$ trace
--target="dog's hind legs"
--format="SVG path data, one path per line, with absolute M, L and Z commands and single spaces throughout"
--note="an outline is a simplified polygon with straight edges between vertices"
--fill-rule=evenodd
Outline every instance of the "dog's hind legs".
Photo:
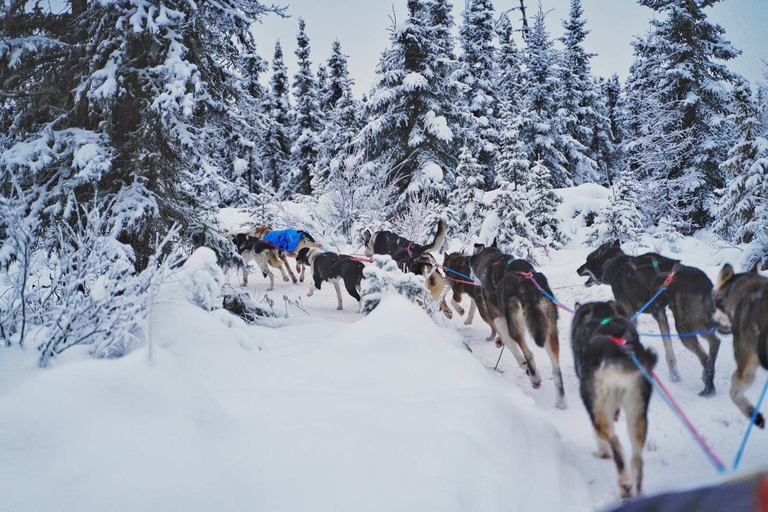
M 614 430 L 612 418 L 615 406 L 608 407 L 607 404 L 598 402 L 596 403 L 597 409 L 593 419 L 593 425 L 598 438 L 604 443 L 609 444 L 617 470 L 619 476 L 618 481 L 620 492 L 623 500 L 631 497 L 632 487 L 632 481 L 626 470 L 623 451 L 619 440 Z
M 500 337 L 503 342 L 508 348 L 517 361 L 520 368 L 525 371 L 527 375 L 531 376 L 528 361 L 521 350 L 521 348 L 517 341 L 512 338 L 507 327 L 506 319 L 501 318 L 496 318 L 493 322 Z
M 471 297 L 470 298 L 470 308 L 468 313 L 467 318 L 464 323 L 464 325 L 469 325 L 473 323 L 474 319 L 477 309 L 477 305 L 475 300 Z M 462 312 L 463 314 L 463 309 Z
M 565 397 L 561 368 L 559 362 L 559 342 L 557 332 L 555 331 L 549 335 L 545 347 L 552 364 L 553 374 L 553 378 L 555 386 L 557 398 L 556 403 L 556 408 L 563 409 L 567 408 L 567 403 Z
M 738 340 L 734 340 L 734 346 L 738 368 L 733 374 L 731 383 L 730 396 L 732 400 L 747 418 L 751 418 L 754 411 L 754 407 L 744 394 L 754 381 L 756 370 L 758 366 L 758 360 L 756 354 L 744 354 L 745 351 L 738 342 Z M 755 425 L 760 428 L 765 428 L 765 421 L 762 413 L 758 413 L 755 421 Z
M 299 265 L 298 261 L 297 264 L 297 272 L 299 272 L 299 267 L 301 267 L 300 273 L 300 277 L 299 281 L 303 283 L 305 279 L 305 274 L 306 266 L 304 265 Z
M 462 317 L 465 313 L 464 309 L 459 302 L 463 299 L 461 293 L 452 293 L 451 304 L 456 311 Z M 471 308 L 470 310 L 470 315 L 464 323 L 465 325 L 469 325 L 471 322 L 470 317 L 471 319 L 473 314 Z M 472 304 L 474 305 L 474 301 Z
M 696 355 L 703 367 L 702 377 L 705 387 L 699 394 L 699 396 L 711 396 L 715 394 L 715 389 L 713 379 L 714 376 L 713 367 L 710 363 L 710 357 L 704 351 L 696 336 L 681 337 L 680 338 L 686 348 Z M 687 330 L 686 330 L 682 332 L 692 332 Z
M 288 263 L 287 258 L 284 253 L 281 253 L 280 258 L 280 259 L 283 263 L 293 283 L 295 284 L 297 283 L 297 279 L 296 277 L 293 273 L 290 266 L 289 261 Z
M 631 467 L 633 491 L 633 495 L 636 496 L 642 493 L 643 464 L 644 464 L 642 456 L 647 436 L 647 410 L 650 393 L 647 393 L 644 398 L 638 396 L 634 397 L 626 397 L 630 400 L 625 400 L 625 404 L 630 403 L 625 409 L 630 440 L 632 444 L 632 456 Z M 640 394 L 639 389 L 635 388 L 631 393 Z
M 663 341 L 665 356 L 668 365 L 670 381 L 675 382 L 682 381 L 677 370 L 677 364 L 672 345 L 672 341 L 669 336 L 670 330 L 665 308 L 653 313 L 653 315 L 659 326 L 661 332 L 664 336 Z

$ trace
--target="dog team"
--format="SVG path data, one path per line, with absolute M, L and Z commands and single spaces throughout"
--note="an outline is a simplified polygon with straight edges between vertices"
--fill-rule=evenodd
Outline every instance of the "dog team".
M 642 489 L 643 452 L 647 434 L 647 410 L 653 388 L 637 364 L 650 373 L 657 361 L 656 353 L 643 347 L 635 325 L 639 313 L 651 315 L 657 322 L 664 339 L 664 354 L 671 381 L 680 381 L 666 312 L 670 309 L 683 345 L 697 356 L 702 366 L 703 397 L 715 394 L 714 375 L 720 340 L 715 333 L 732 334 L 737 368 L 731 379 L 730 397 L 746 417 L 751 418 L 755 409 L 744 394 L 754 381 L 758 366 L 768 370 L 768 278 L 759 274 L 758 263 L 748 273 L 736 273 L 728 263 L 721 270 L 714 286 L 704 272 L 653 252 L 633 257 L 623 252 L 618 242 L 604 244 L 592 252 L 576 273 L 587 278 L 586 287 L 603 284 L 611 286 L 615 300 L 576 304 L 571 327 L 571 346 L 582 399 L 591 420 L 598 442 L 597 457 L 614 459 L 618 474 L 619 491 L 624 499 L 639 495 Z M 460 303 L 465 294 L 470 298 L 470 309 L 465 324 L 472 323 L 476 311 L 492 331 L 487 340 L 508 348 L 537 390 L 541 385 L 541 376 L 526 338 L 525 332 L 551 359 L 558 409 L 567 407 L 559 361 L 558 310 L 546 277 L 529 262 L 505 253 L 493 245 L 475 244 L 473 255 L 446 253 L 440 266 L 434 256 L 445 242 L 447 219 L 441 217 L 431 244 L 420 245 L 389 231 L 365 232 L 365 255 L 384 254 L 391 256 L 402 270 L 426 276 L 427 290 L 449 319 L 453 315 L 444 298 L 451 291 L 451 304 L 459 315 L 465 315 Z M 302 283 L 306 266 L 311 268 L 312 281 L 309 296 L 325 282 L 335 285 L 339 311 L 343 308 L 340 282 L 358 303 L 364 265 L 359 258 L 324 251 L 307 232 L 291 230 L 274 231 L 262 226 L 249 232 L 229 236 L 245 260 L 255 260 L 273 290 L 274 277 L 269 267 L 278 268 L 287 282 L 286 270 L 295 284 L 296 280 L 286 258 L 293 257 Z M 632 455 L 628 468 L 614 425 L 622 410 L 627 420 Z M 754 425 L 765 428 L 765 418 L 758 412 Z M 708 350 L 703 349 L 697 336 L 707 340 Z

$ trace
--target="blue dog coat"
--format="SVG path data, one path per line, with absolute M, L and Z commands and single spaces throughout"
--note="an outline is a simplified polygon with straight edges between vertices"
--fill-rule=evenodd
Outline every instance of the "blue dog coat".
M 281 251 L 292 252 L 296 249 L 302 237 L 305 237 L 314 243 L 314 239 L 307 232 L 299 230 L 278 230 L 276 231 L 272 231 L 266 234 L 263 239 L 266 242 L 272 245 Z

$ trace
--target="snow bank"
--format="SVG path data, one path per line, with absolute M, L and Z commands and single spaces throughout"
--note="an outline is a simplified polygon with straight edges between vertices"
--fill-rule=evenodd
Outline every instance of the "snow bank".
M 590 500 L 583 479 L 563 455 L 563 445 L 553 425 L 520 390 L 499 375 L 484 368 L 466 348 L 457 332 L 435 326 L 423 311 L 399 297 L 388 297 L 368 316 L 349 326 L 327 321 L 306 322 L 275 329 L 241 326 L 231 329 L 220 317 L 184 302 L 158 303 L 156 333 L 159 347 L 151 364 L 143 350 L 121 359 L 71 361 L 53 370 L 20 372 L 21 383 L 0 391 L 0 409 L 9 421 L 0 422 L 0 488 L 5 510 L 289 510 L 425 510 L 590 509 Z M 265 350 L 254 350 L 256 339 Z

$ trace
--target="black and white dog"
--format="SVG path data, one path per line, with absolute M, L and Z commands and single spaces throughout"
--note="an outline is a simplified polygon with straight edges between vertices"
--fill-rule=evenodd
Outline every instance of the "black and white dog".
M 620 493 L 624 499 L 637 495 L 641 492 L 643 463 L 642 454 L 647 434 L 647 413 L 652 387 L 630 357 L 629 352 L 634 353 L 637 359 L 646 370 L 651 371 L 657 362 L 656 354 L 641 345 L 634 323 L 629 320 L 626 310 L 615 301 L 577 304 L 571 328 L 571 340 L 576 373 L 580 381 L 581 397 L 591 419 L 598 442 L 598 449 L 594 455 L 600 458 L 613 458 L 618 471 Z M 614 422 L 622 408 L 625 412 L 632 448 L 631 471 L 627 471 L 622 447 L 614 430 Z
M 246 233 L 240 233 L 228 236 L 237 249 L 238 253 L 242 256 L 246 265 L 242 267 L 242 278 L 243 284 L 248 284 L 248 272 L 247 263 L 255 260 L 262 273 L 263 277 L 270 279 L 270 285 L 266 291 L 270 291 L 274 289 L 274 275 L 269 268 L 269 266 L 279 269 L 282 275 L 283 281 L 288 281 L 283 264 L 273 246 L 250 236 Z
M 368 231 L 364 232 L 365 254 L 369 257 L 378 254 L 388 254 L 397 262 L 400 267 L 417 274 L 426 275 L 432 270 L 433 265 L 422 261 L 427 258 L 434 262 L 430 253 L 439 251 L 445 241 L 447 232 L 447 218 L 444 214 L 439 221 L 435 235 L 431 243 L 423 245 L 417 244 L 390 231 L 386 230 L 373 233 Z
M 305 248 L 300 249 L 296 258 L 297 262 L 311 267 L 313 283 L 309 290 L 307 296 L 312 296 L 315 289 L 320 290 L 323 282 L 331 282 L 335 287 L 338 303 L 338 311 L 343 309 L 340 281 L 344 282 L 345 287 L 350 296 L 361 302 L 360 290 L 363 273 L 364 264 L 349 256 L 328 252 L 324 252 L 316 248 Z

